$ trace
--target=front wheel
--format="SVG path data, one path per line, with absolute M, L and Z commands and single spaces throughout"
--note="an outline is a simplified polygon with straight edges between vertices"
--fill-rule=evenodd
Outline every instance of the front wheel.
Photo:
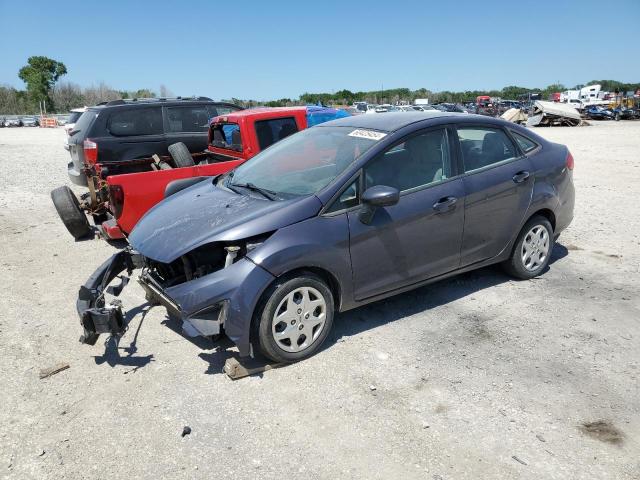
M 530 279 L 535 277 L 541 273 L 547 267 L 554 244 L 554 240 L 553 229 L 550 223 L 545 217 L 539 216 L 533 216 L 524 226 L 518 236 L 512 252 L 511 256 L 503 265 L 508 274 L 520 279 Z
M 334 313 L 334 303 L 332 293 L 324 281 L 312 273 L 304 273 L 297 277 L 280 280 L 265 294 L 262 308 L 256 313 L 257 333 L 260 350 L 265 356 L 278 363 L 289 363 L 305 359 L 316 353 L 326 338 L 332 326 Z

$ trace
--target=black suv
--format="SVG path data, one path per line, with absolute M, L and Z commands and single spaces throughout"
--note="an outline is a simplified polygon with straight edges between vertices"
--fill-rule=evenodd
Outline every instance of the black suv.
M 68 174 L 74 184 L 86 186 L 87 180 L 83 170 L 83 165 L 99 163 L 110 168 L 110 173 L 127 173 L 136 171 L 137 159 L 148 158 L 155 154 L 162 156 L 168 154 L 168 147 L 174 143 L 181 142 L 185 144 L 191 153 L 203 152 L 207 147 L 208 121 L 213 117 L 243 109 L 238 105 L 222 102 L 215 102 L 205 97 L 173 98 L 131 99 L 106 102 L 90 108 L 77 121 L 68 141 L 72 161 L 68 165 Z

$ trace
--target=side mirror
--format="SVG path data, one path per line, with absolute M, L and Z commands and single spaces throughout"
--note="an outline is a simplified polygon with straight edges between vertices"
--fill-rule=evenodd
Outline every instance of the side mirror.
M 391 206 L 397 204 L 399 200 L 399 190 L 393 187 L 378 185 L 369 188 L 363 193 L 361 199 L 363 207 L 359 217 L 361 222 L 365 224 L 370 224 L 377 208 Z

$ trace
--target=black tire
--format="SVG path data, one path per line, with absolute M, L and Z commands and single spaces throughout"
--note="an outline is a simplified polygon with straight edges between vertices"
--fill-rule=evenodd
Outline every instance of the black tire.
M 274 285 L 265 292 L 254 317 L 254 334 L 258 341 L 258 345 L 262 354 L 272 360 L 279 363 L 292 363 L 309 357 L 316 353 L 326 339 L 332 327 L 334 314 L 334 305 L 333 296 L 329 288 L 322 279 L 312 273 L 303 273 L 298 276 L 278 279 Z M 298 351 L 293 352 L 284 350 L 275 338 L 272 329 L 272 320 L 281 302 L 291 293 L 303 287 L 309 287 L 320 294 L 325 303 L 324 316 L 324 324 L 320 325 L 321 331 L 314 330 L 312 335 L 317 335 L 309 345 Z M 282 322 L 288 326 L 296 325 L 296 328 L 303 329 L 305 318 L 309 318 L 304 311 L 299 314 L 298 320 L 294 319 L 290 323 Z M 304 330 L 298 338 L 300 340 L 304 334 Z M 304 345 L 306 337 L 300 345 Z M 310 293 L 309 299 L 315 293 Z
M 194 166 L 195 164 L 192 156 L 185 144 L 181 142 L 169 145 L 168 150 L 173 160 L 173 162 L 176 168 Z
M 530 219 L 523 227 L 518 236 L 509 259 L 502 264 L 507 273 L 516 278 L 521 279 L 530 279 L 535 277 L 542 273 L 547 266 L 552 253 L 555 242 L 553 229 L 549 220 L 542 216 L 536 215 Z M 543 259 L 537 264 L 533 259 L 529 259 L 531 263 L 527 266 L 523 258 L 523 244 L 529 238 L 529 234 L 536 228 L 542 228 L 546 230 L 547 252 Z M 544 241 L 541 239 L 539 248 L 544 250 Z
M 81 209 L 77 198 L 73 193 L 70 188 L 66 186 L 62 186 L 51 191 L 51 197 L 55 207 L 62 221 L 67 229 L 75 239 L 80 239 L 89 236 L 92 232 L 90 225 L 85 214 Z

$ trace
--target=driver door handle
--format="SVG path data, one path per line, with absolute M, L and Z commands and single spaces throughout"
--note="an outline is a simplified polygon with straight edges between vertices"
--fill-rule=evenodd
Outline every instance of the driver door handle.
M 513 181 L 516 183 L 521 183 L 525 181 L 529 178 L 530 174 L 528 171 L 523 171 L 516 173 L 513 177 Z
M 433 205 L 433 209 L 440 213 L 445 212 L 453 208 L 457 202 L 457 198 L 452 196 L 447 196 L 449 197 L 444 197 L 439 200 Z

